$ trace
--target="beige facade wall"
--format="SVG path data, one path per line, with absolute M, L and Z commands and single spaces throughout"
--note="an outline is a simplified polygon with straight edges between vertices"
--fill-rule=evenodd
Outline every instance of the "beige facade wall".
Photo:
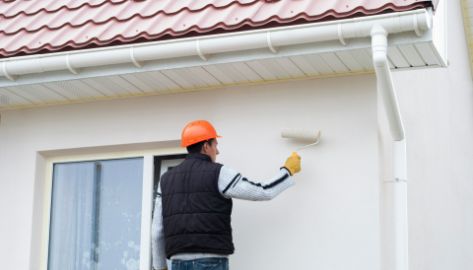
M 394 78 L 399 93 L 408 142 L 409 207 L 410 251 L 410 269 L 471 269 L 473 265 L 473 119 L 473 86 L 469 61 L 467 44 L 465 40 L 460 1 L 448 1 L 447 33 L 448 37 L 449 67 L 444 69 L 421 70 L 395 73 Z
M 300 269 L 312 265 L 320 269 L 344 269 L 355 266 L 361 269 L 377 269 L 377 193 L 378 189 L 376 96 L 374 76 L 301 81 L 191 93 L 25 110 L 3 112 L 0 128 L 0 177 L 2 185 L 1 208 L 6 217 L 0 226 L 1 239 L 0 254 L 10 254 L 3 261 L 7 269 L 28 269 L 29 257 L 31 246 L 34 265 L 37 261 L 37 238 L 42 215 L 38 213 L 39 195 L 44 192 L 44 163 L 39 151 L 88 147 L 114 145 L 165 141 L 178 139 L 183 125 L 190 120 L 202 118 L 212 121 L 224 137 L 220 141 L 220 161 L 255 179 L 269 178 L 276 172 L 296 145 L 279 138 L 284 127 L 320 129 L 323 133 L 323 141 L 319 146 L 301 153 L 303 160 L 303 172 L 296 177 L 297 185 L 271 202 L 260 203 L 239 201 L 235 202 L 233 222 L 237 251 L 232 260 L 233 269 Z

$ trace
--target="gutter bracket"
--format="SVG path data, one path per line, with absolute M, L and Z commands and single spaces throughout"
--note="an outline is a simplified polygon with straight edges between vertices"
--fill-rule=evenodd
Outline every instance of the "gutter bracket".
M 346 46 L 347 44 L 343 35 L 342 24 L 338 24 L 337 28 L 338 34 L 338 38 L 340 42 L 343 46 Z
M 198 55 L 203 61 L 207 61 L 208 59 L 202 51 L 201 48 L 200 43 L 200 39 L 197 39 L 196 42 L 196 50 Z
M 67 54 L 66 57 L 66 65 L 69 71 L 74 74 L 76 75 L 79 74 L 78 70 L 73 67 L 70 62 L 70 54 Z
M 134 46 L 130 47 L 130 57 L 132 62 L 137 68 L 141 68 L 143 67 L 142 63 L 139 62 L 136 58 L 134 52 Z
M 418 21 L 418 17 L 416 16 L 414 16 L 413 22 L 414 30 L 415 32 L 418 37 L 421 37 L 423 33 L 423 31 L 422 31 Z
M 16 80 L 16 76 L 9 74 L 7 68 L 6 63 L 8 62 L 4 61 L 2 64 L 2 69 L 3 73 L 7 79 L 11 80 L 9 81 L 14 81 Z
M 271 32 L 267 32 L 266 39 L 268 47 L 273 54 L 276 54 L 277 53 L 277 49 L 274 46 L 271 39 Z

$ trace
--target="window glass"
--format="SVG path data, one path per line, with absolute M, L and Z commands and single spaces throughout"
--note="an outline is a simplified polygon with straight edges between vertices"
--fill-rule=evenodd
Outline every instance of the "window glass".
M 143 172 L 143 158 L 138 158 L 70 163 L 59 163 L 54 165 L 52 191 L 48 270 L 85 270 L 90 269 L 97 270 L 114 269 L 135 270 L 139 269 L 140 238 Z

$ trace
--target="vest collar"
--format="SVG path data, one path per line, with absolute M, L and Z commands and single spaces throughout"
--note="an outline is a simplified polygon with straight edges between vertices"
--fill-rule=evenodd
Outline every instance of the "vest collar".
M 198 153 L 191 153 L 193 154 L 188 154 L 186 158 L 187 159 L 197 159 L 211 162 L 212 161 L 210 157 L 210 156 L 204 154 Z

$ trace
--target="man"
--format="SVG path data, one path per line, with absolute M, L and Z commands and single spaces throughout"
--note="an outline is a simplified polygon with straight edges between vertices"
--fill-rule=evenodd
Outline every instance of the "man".
M 251 200 L 270 200 L 294 184 L 291 176 L 300 171 L 300 158 L 295 152 L 290 156 L 284 165 L 275 176 L 267 181 L 259 182 L 250 180 L 229 167 L 216 163 L 216 157 L 219 153 L 217 146 L 219 137 L 213 126 L 209 122 L 202 120 L 190 122 L 182 131 L 181 145 L 187 148 L 189 154 L 182 163 L 164 174 L 161 179 L 155 203 L 152 229 L 153 269 L 166 269 L 166 258 L 171 259 L 172 265 L 171 270 L 203 270 L 207 269 L 222 270 L 228 270 L 228 256 L 234 252 L 231 223 L 232 203 L 232 198 Z

